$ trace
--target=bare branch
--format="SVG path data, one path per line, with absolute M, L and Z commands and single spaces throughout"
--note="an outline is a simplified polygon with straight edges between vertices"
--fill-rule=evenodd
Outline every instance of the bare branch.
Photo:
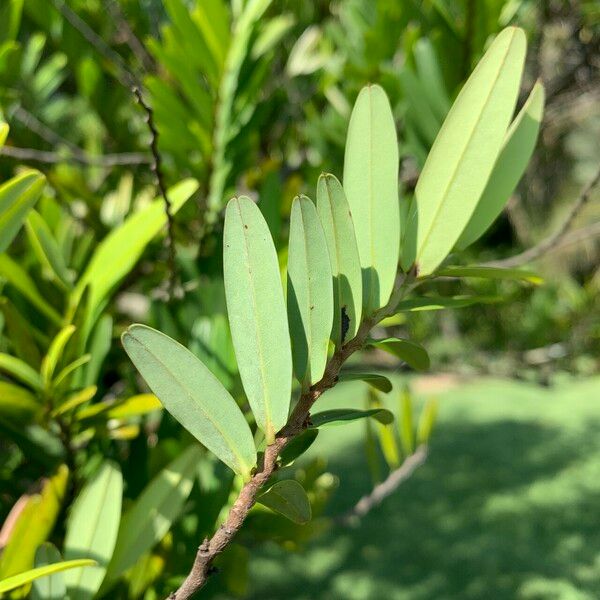
M 261 487 L 266 483 L 277 468 L 277 460 L 280 453 L 290 441 L 306 428 L 312 406 L 324 392 L 337 384 L 341 367 L 350 356 L 363 347 L 372 328 L 383 319 L 393 314 L 399 301 L 411 288 L 409 284 L 410 276 L 401 276 L 388 304 L 362 323 L 355 337 L 337 350 L 328 362 L 322 379 L 301 396 L 285 426 L 277 435 L 275 441 L 265 449 L 263 458 L 252 477 L 242 488 L 225 521 L 210 539 L 205 539 L 199 547 L 191 570 L 179 589 L 169 595 L 168 600 L 187 600 L 203 587 L 211 573 L 213 561 L 228 545 L 242 526 L 250 510 L 254 505 Z
M 600 167 L 593 178 L 584 188 L 577 199 L 572 206 L 558 230 L 531 248 L 521 253 L 509 258 L 501 260 L 491 261 L 483 264 L 486 266 L 509 268 L 521 266 L 534 261 L 548 253 L 552 252 L 554 248 L 560 245 L 565 237 L 576 218 L 589 201 L 593 191 L 600 181 Z
M 32 161 L 50 164 L 64 162 L 70 162 L 90 166 L 109 168 L 114 166 L 150 164 L 152 160 L 150 156 L 142 153 L 123 153 L 109 154 L 94 156 L 86 153 L 80 154 L 68 154 L 64 155 L 57 152 L 44 151 L 30 148 L 23 148 L 11 146 L 4 146 L 0 151 L 0 155 L 21 160 Z
M 164 179 L 162 169 L 162 161 L 158 146 L 158 142 L 159 134 L 154 121 L 152 108 L 144 99 L 141 89 L 137 86 L 133 86 L 132 90 L 138 102 L 142 107 L 146 114 L 146 122 L 151 134 L 151 142 L 150 146 L 153 159 L 151 165 L 151 169 L 154 173 L 159 190 L 163 198 L 167 220 L 168 271 L 169 269 L 168 293 L 169 297 L 182 296 L 183 292 L 181 287 L 178 282 L 176 259 L 176 253 L 174 233 L 174 219 L 171 202 L 168 196 L 167 189 Z
M 401 466 L 391 472 L 385 480 L 377 485 L 366 495 L 361 498 L 355 506 L 335 520 L 336 523 L 343 526 L 350 526 L 355 524 L 372 510 L 379 505 L 389 496 L 396 491 L 399 486 L 412 476 L 416 469 L 425 463 L 428 455 L 428 447 L 424 445 L 417 448 L 415 452 L 404 461 Z

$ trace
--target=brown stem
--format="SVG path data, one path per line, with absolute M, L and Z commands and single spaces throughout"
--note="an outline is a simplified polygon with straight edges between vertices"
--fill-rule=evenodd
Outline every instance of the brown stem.
M 337 350 L 328 362 L 323 377 L 306 392 L 302 394 L 283 429 L 278 433 L 274 442 L 266 448 L 263 458 L 252 477 L 242 488 L 225 521 L 210 539 L 206 538 L 199 547 L 191 570 L 179 589 L 169 595 L 168 600 L 186 600 L 191 597 L 204 586 L 212 571 L 212 564 L 215 559 L 228 545 L 242 526 L 249 512 L 254 505 L 259 491 L 276 469 L 278 456 L 288 443 L 306 428 L 310 411 L 313 405 L 324 392 L 336 385 L 342 365 L 353 353 L 362 348 L 372 328 L 384 318 L 393 314 L 400 299 L 411 287 L 405 285 L 408 278 L 402 275 L 388 304 L 363 321 L 355 337 Z

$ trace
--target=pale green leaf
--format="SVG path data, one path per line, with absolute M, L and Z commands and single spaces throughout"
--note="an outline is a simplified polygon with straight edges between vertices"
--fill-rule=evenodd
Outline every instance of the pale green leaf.
M 363 381 L 373 388 L 386 393 L 392 390 L 392 383 L 388 378 L 382 375 L 378 374 L 354 372 L 342 372 L 339 376 L 339 382 L 348 381 Z
M 431 364 L 427 352 L 421 345 L 406 339 L 388 338 L 379 340 L 369 340 L 368 345 L 385 351 L 399 358 L 415 370 L 427 370 Z
M 67 522 L 64 549 L 65 559 L 90 558 L 97 562 L 97 566 L 89 567 L 65 574 L 65 582 L 67 586 L 70 600 L 88 600 L 93 599 L 105 576 L 107 566 L 113 553 L 120 521 L 123 481 L 119 466 L 115 463 L 106 460 L 92 479 L 88 481 L 72 504 Z
M 298 524 L 304 524 L 311 520 L 311 508 L 309 500 L 303 487 L 296 480 L 284 480 L 276 483 L 265 492 L 258 497 L 257 502 L 276 512 Z
M 130 271 L 139 259 L 148 243 L 158 234 L 166 222 L 164 200 L 159 198 L 126 219 L 122 225 L 109 233 L 97 247 L 85 271 L 79 280 L 73 294 L 72 305 L 77 304 L 86 286 L 90 285 L 90 311 L 93 315 L 107 295 Z M 172 214 L 176 213 L 198 188 L 196 180 L 185 180 L 168 190 Z
M 362 275 L 352 215 L 342 186 L 335 176 L 323 173 L 319 178 L 317 186 L 317 209 L 325 234 L 332 269 L 334 300 L 334 322 L 332 332 L 332 340 L 338 347 L 346 340 L 352 339 L 358 331 L 362 314 Z
M 202 448 L 193 444 L 162 470 L 156 476 L 145 488 L 132 506 L 127 510 L 122 519 L 114 552 L 106 577 L 106 588 L 110 586 L 122 573 L 134 565 L 141 556 L 148 552 L 163 538 L 180 515 L 191 491 L 198 464 L 202 457 Z
M 88 559 L 79 559 L 77 560 L 71 560 L 36 568 L 2 580 L 0 583 L 0 593 L 7 592 L 18 588 L 38 578 L 48 576 L 54 573 L 87 566 L 94 565 L 96 561 Z
M 17 234 L 29 212 L 39 197 L 45 185 L 45 177 L 37 171 L 30 170 L 0 185 L 0 253 L 4 252 Z
M 398 191 L 398 171 L 399 167 L 398 148 L 395 125 L 390 105 L 384 90 L 379 85 L 371 85 L 362 89 L 357 99 L 351 115 L 346 142 L 343 185 L 353 217 L 363 277 L 363 311 L 367 315 L 386 304 L 392 292 L 397 270 L 400 240 L 400 217 Z
M 333 290 L 332 275 L 327 245 L 322 227 L 314 205 L 310 199 L 303 195 L 294 199 L 291 212 L 288 257 L 288 278 L 287 299 L 289 326 L 291 338 L 294 369 L 296 376 L 305 389 L 320 380 L 324 372 L 327 360 L 328 345 L 333 323 Z
M 367 418 L 373 418 L 383 424 L 391 424 L 394 420 L 394 416 L 389 410 L 382 408 L 375 408 L 369 410 L 347 409 L 332 409 L 311 415 L 311 427 L 316 428 L 331 425 L 339 425 L 351 421 Z
M 448 114 L 428 156 L 416 188 L 417 220 L 407 228 L 402 259 L 403 268 L 408 269 L 415 261 L 419 275 L 431 274 L 449 253 L 465 228 L 484 190 L 502 146 L 517 99 L 526 50 L 525 34 L 521 29 L 508 28 L 498 35 L 462 89 Z
M 506 280 L 522 280 L 536 285 L 543 283 L 543 279 L 534 272 L 517 268 L 502 268 L 475 265 L 471 266 L 446 266 L 435 273 L 440 276 L 464 278 L 476 278 Z
M 430 399 L 425 405 L 421 413 L 417 429 L 417 441 L 420 445 L 428 443 L 436 420 L 437 414 L 438 403 L 436 399 Z
M 35 390 L 41 390 L 43 386 L 42 379 L 37 371 L 33 369 L 26 363 L 20 359 L 4 353 L 0 353 L 0 371 L 4 372 Z
M 247 478 L 256 461 L 256 452 L 250 428 L 235 401 L 215 376 L 186 348 L 162 333 L 142 325 L 132 325 L 123 335 L 123 344 L 130 358 L 151 389 L 170 413 L 198 440 L 233 470 Z
M 247 196 L 229 201 L 226 209 L 224 239 L 224 277 L 228 314 L 237 362 L 243 385 L 258 426 L 265 433 L 268 444 L 273 441 L 276 433 L 285 423 L 288 417 L 291 389 L 292 364 L 288 324 L 276 252 L 266 223 L 257 206 Z
M 67 597 L 63 574 L 59 570 L 52 574 L 44 577 L 35 579 L 32 584 L 31 595 L 32 600 L 63 600 Z M 35 556 L 35 564 L 36 568 L 59 564 L 63 561 L 60 553 L 55 546 L 48 542 L 44 542 L 37 550 Z M 89 566 L 90 562 L 86 564 L 81 566 Z
M 511 125 L 507 133 L 501 150 L 483 193 L 466 227 L 462 233 L 456 245 L 457 249 L 464 249 L 475 241 L 486 231 L 501 212 L 525 171 L 535 147 L 542 119 L 544 107 L 544 88 L 542 83 L 537 82 L 519 113 Z

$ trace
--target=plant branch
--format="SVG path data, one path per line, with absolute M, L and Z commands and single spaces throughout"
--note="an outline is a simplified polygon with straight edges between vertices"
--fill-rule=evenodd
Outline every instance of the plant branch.
M 212 564 L 215 559 L 227 546 L 241 528 L 249 512 L 254 505 L 259 491 L 277 469 L 277 460 L 280 453 L 292 439 L 301 433 L 307 426 L 311 408 L 323 393 L 337 384 L 341 368 L 349 357 L 364 346 L 371 330 L 378 322 L 394 313 L 399 301 L 410 288 L 407 281 L 410 276 L 401 276 L 389 302 L 370 317 L 363 321 L 355 337 L 337 349 L 328 362 L 322 379 L 301 395 L 287 423 L 277 435 L 275 441 L 266 448 L 263 457 L 251 478 L 242 488 L 225 521 L 210 539 L 206 537 L 199 547 L 191 570 L 179 589 L 169 595 L 168 600 L 187 600 L 203 587 L 213 570 Z
M 159 134 L 154 121 L 152 107 L 145 101 L 140 87 L 134 85 L 132 90 L 138 102 L 144 110 L 146 114 L 146 122 L 151 134 L 151 140 L 150 147 L 153 158 L 151 165 L 151 169 L 155 176 L 158 188 L 163 199 L 167 221 L 168 272 L 169 270 L 168 293 L 169 297 L 180 296 L 182 292 L 181 288 L 178 284 L 175 241 L 174 234 L 174 217 L 172 209 L 172 205 L 168 195 L 162 169 L 162 161 L 158 146 L 158 142 Z
M 371 491 L 360 499 L 355 506 L 339 517 L 335 519 L 336 523 L 343 526 L 347 526 L 356 525 L 359 520 L 365 516 L 373 509 L 379 505 L 399 487 L 403 483 L 412 476 L 417 469 L 425 463 L 428 455 L 428 449 L 426 445 L 421 445 L 400 466 L 392 471 L 385 480 L 376 485 Z
M 576 218 L 587 204 L 592 196 L 592 192 L 596 186 L 600 183 L 600 167 L 594 176 L 583 189 L 558 229 L 552 234 L 531 248 L 521 253 L 507 259 L 492 261 L 483 264 L 489 266 L 505 268 L 509 268 L 521 266 L 534 261 L 555 249 L 555 247 L 560 246 Z
M 0 154 L 4 156 L 21 160 L 33 161 L 50 164 L 65 162 L 71 162 L 88 166 L 95 166 L 109 168 L 114 166 L 131 165 L 139 165 L 151 163 L 151 157 L 143 153 L 131 152 L 100 155 L 94 156 L 86 153 L 80 154 L 71 153 L 66 155 L 56 152 L 10 146 L 5 146 L 0 149 Z

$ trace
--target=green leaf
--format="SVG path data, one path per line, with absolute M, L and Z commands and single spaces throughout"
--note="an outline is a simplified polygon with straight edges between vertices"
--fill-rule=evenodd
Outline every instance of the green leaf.
M 153 394 L 140 394 L 131 397 L 120 403 L 107 411 L 107 418 L 120 419 L 144 415 L 157 410 L 164 408 L 158 398 Z
M 386 393 L 392 390 L 392 383 L 387 377 L 378 374 L 351 372 L 342 372 L 339 376 L 339 381 L 354 381 L 359 380 L 364 382 L 375 389 Z
M 479 296 L 475 295 L 471 296 L 464 295 L 462 296 L 447 297 L 437 296 L 430 296 L 411 298 L 400 302 L 395 309 L 396 312 L 412 312 L 434 310 L 440 310 L 448 308 L 461 308 L 480 303 L 494 303 L 499 302 L 503 299 L 498 296 Z
M 0 253 L 4 252 L 17 234 L 30 210 L 38 199 L 45 185 L 45 177 L 37 171 L 31 170 L 8 181 L 0 186 Z
M 511 125 L 507 133 L 501 150 L 483 193 L 467 225 L 456 244 L 457 249 L 464 249 L 478 239 L 490 226 L 501 212 L 525 171 L 535 147 L 542 119 L 544 107 L 544 88 L 541 82 L 537 82 L 519 113 Z
M 343 186 L 352 212 L 362 271 L 363 291 L 363 311 L 367 316 L 387 303 L 393 288 L 398 264 L 400 240 L 400 217 L 398 191 L 398 171 L 399 167 L 398 148 L 395 125 L 390 105 L 384 90 L 379 85 L 372 85 L 361 89 L 350 118 L 346 143 Z
M 58 388 L 68 377 L 90 361 L 91 357 L 91 354 L 86 354 L 76 359 L 64 367 L 57 375 L 52 382 L 52 387 Z
M 328 345 L 333 323 L 333 287 L 329 255 L 324 233 L 315 207 L 310 199 L 305 196 L 295 197 L 292 205 L 289 236 L 287 304 L 294 370 L 297 378 L 305 389 L 320 380 L 323 375 L 327 360 Z
M 348 409 L 332 409 L 311 415 L 311 427 L 317 428 L 329 425 L 339 425 L 345 422 L 372 417 L 383 424 L 391 424 L 394 420 L 394 415 L 389 410 L 382 408 L 376 408 L 368 410 Z
M 233 470 L 247 479 L 256 462 L 256 450 L 250 429 L 241 411 L 229 393 L 218 380 L 189 350 L 162 333 L 142 325 L 132 325 L 123 335 L 123 345 L 130 358 L 151 389 L 170 413 L 198 440 Z
M 304 524 L 311 520 L 311 508 L 309 500 L 303 487 L 296 480 L 284 480 L 276 483 L 265 492 L 258 497 L 257 502 L 298 524 Z
M 414 450 L 414 435 L 412 411 L 412 399 L 410 393 L 406 387 L 400 397 L 400 409 L 399 413 L 400 417 L 399 424 L 399 431 L 402 448 L 405 456 L 409 456 Z
M 9 127 L 7 123 L 1 122 L 0 123 L 0 150 L 4 145 L 9 132 Z
M 35 284 L 24 269 L 5 254 L 0 254 L 0 277 L 4 278 L 7 282 L 23 295 L 26 299 L 42 313 L 50 319 L 56 324 L 61 324 L 62 318 L 56 310 L 50 306 L 38 291 Z
M 40 493 L 22 496 L 18 504 L 13 507 L 17 514 L 11 517 L 15 519 L 8 541 L 4 546 L 0 560 L 0 579 L 18 574 L 33 567 L 36 549 L 48 538 L 60 513 L 67 489 L 69 470 L 65 465 L 61 465 L 53 475 L 47 479 L 42 480 L 42 488 Z
M 318 429 L 307 429 L 299 435 L 293 438 L 285 447 L 280 454 L 280 461 L 282 466 L 287 466 L 291 464 L 309 449 L 316 439 L 318 435 Z
M 443 121 L 451 105 L 446 89 L 439 61 L 436 55 L 433 44 L 429 38 L 422 37 L 415 44 L 413 48 L 414 57 L 420 81 L 425 89 L 427 94 L 427 99 L 437 116 Z
M 113 322 L 111 315 L 104 314 L 100 318 L 92 331 L 88 347 L 91 358 L 78 381 L 83 385 L 92 385 L 98 380 L 101 371 L 102 365 L 111 347 L 112 342 Z
M 60 285 L 63 289 L 68 290 L 72 284 L 73 275 L 68 269 L 58 244 L 46 222 L 43 219 L 35 210 L 31 210 L 25 223 L 27 234 L 32 248 L 40 264 L 49 275 L 50 279 Z
M 163 538 L 180 515 L 191 491 L 198 464 L 204 452 L 198 445 L 191 445 L 160 472 L 145 488 L 132 506 L 127 510 L 122 519 L 113 556 L 109 565 L 104 588 L 108 588 L 122 573 L 134 565 L 141 556 L 148 552 Z
M 224 279 L 228 314 L 237 362 L 243 385 L 258 426 L 266 435 L 267 443 L 272 443 L 276 432 L 287 422 L 291 390 L 292 364 L 288 324 L 276 252 L 266 223 L 257 206 L 246 196 L 229 201 L 226 209 L 224 237 Z
M 0 593 L 7 592 L 18 588 L 38 578 L 48 576 L 58 572 L 92 565 L 96 564 L 94 560 L 86 559 L 79 559 L 77 560 L 70 560 L 33 569 L 27 571 L 0 581 Z
M 378 340 L 369 339 L 368 345 L 385 351 L 399 358 L 415 370 L 423 371 L 429 369 L 430 365 L 430 360 L 427 351 L 421 345 L 406 339 L 390 338 Z
M 5 381 L 0 381 L 0 415 L 4 416 L 14 421 L 20 422 L 31 421 L 36 414 L 40 411 L 42 405 L 37 401 L 36 397 L 24 388 Z
M 516 103 L 526 50 L 525 34 L 521 29 L 508 28 L 498 35 L 464 86 L 449 112 L 430 152 L 416 187 L 417 217 L 407 229 L 401 265 L 407 270 L 416 262 L 419 275 L 431 274 L 449 253 L 467 225 L 484 190 L 500 151 Z
M 59 570 L 45 577 L 34 580 L 33 583 L 31 593 L 32 600 L 64 600 L 67 596 L 64 578 Z M 38 568 L 48 566 L 57 565 L 62 562 L 62 558 L 57 548 L 47 541 L 38 547 L 35 556 L 35 566 Z M 89 562 L 87 564 L 81 566 L 89 566 Z
M 89 386 L 72 394 L 63 402 L 51 412 L 51 416 L 54 417 L 67 413 L 93 398 L 97 391 L 97 386 Z
M 323 173 L 319 178 L 317 186 L 317 209 L 325 233 L 333 278 L 334 308 L 334 321 L 332 333 L 332 339 L 338 348 L 345 340 L 352 339 L 358 331 L 362 314 L 362 275 L 352 215 L 342 186 L 335 176 Z
M 515 268 L 502 268 L 473 265 L 475 266 L 447 266 L 437 271 L 436 275 L 449 277 L 470 278 L 496 279 L 505 280 L 522 280 L 537 285 L 543 283 L 543 279 L 534 272 Z
M 75 326 L 69 325 L 59 331 L 51 343 L 47 353 L 42 361 L 41 370 L 41 375 L 44 386 L 48 386 L 51 381 L 57 365 L 63 354 L 66 345 L 75 331 Z
M 376 423 L 379 444 L 385 460 L 390 470 L 394 470 L 400 466 L 400 453 L 395 434 L 395 429 L 389 424 Z M 369 405 L 373 408 L 381 408 L 381 401 L 375 392 L 369 391 Z
M 65 575 L 65 582 L 67 586 L 70 600 L 87 600 L 93 598 L 98 590 L 105 576 L 107 566 L 113 553 L 120 521 L 123 481 L 119 466 L 107 460 L 92 479 L 88 481 L 73 503 L 67 523 L 64 547 L 64 555 L 66 559 L 82 558 L 86 557 L 95 559 L 97 566 L 86 568 L 76 572 L 70 572 Z
M 0 310 L 3 316 L 8 338 L 10 339 L 15 355 L 25 361 L 26 363 L 35 368 L 39 367 L 41 360 L 40 353 L 35 338 L 35 332 L 31 324 L 30 319 L 23 316 L 13 303 L 6 298 L 0 297 Z
M 42 380 L 38 372 L 33 369 L 23 361 L 17 358 L 4 353 L 0 353 L 0 371 L 3 371 L 12 377 L 27 385 L 33 389 L 38 391 L 42 389 Z
M 427 444 L 429 441 L 437 415 L 438 403 L 436 399 L 430 399 L 425 405 L 421 413 L 417 429 L 417 441 L 419 445 Z
M 77 304 L 86 286 L 90 285 L 90 312 L 94 315 L 102 302 L 113 288 L 126 276 L 138 261 L 146 246 L 159 232 L 166 222 L 164 200 L 159 198 L 126 219 L 122 225 L 111 231 L 97 247 L 85 271 L 79 280 L 73 293 L 72 304 Z M 172 213 L 176 213 L 198 188 L 196 180 L 185 180 L 168 190 Z

